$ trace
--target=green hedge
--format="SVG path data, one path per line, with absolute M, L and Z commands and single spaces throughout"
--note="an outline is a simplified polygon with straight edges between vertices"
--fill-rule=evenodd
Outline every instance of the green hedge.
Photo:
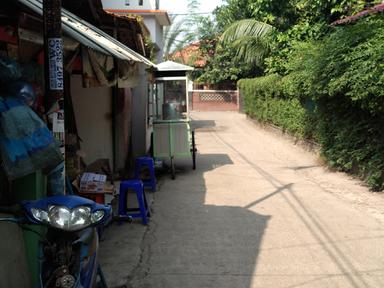
M 243 79 L 238 81 L 238 86 L 244 96 L 244 105 L 246 114 L 262 122 L 270 123 L 277 126 L 290 133 L 300 138 L 311 138 L 311 128 L 309 124 L 311 121 L 310 113 L 306 113 L 306 109 L 301 104 L 299 99 L 295 98 L 290 98 L 284 97 L 283 89 L 284 85 L 284 78 L 278 75 L 274 74 L 268 76 L 251 79 Z
M 285 130 L 299 137 L 310 138 L 320 143 L 322 147 L 322 154 L 332 167 L 361 176 L 374 190 L 382 190 L 384 186 L 384 44 L 384 15 L 361 19 L 357 24 L 335 28 L 332 33 L 320 41 L 297 44 L 286 65 L 289 73 L 283 77 L 275 74 L 253 79 L 239 80 L 238 85 L 244 96 L 245 110 L 251 117 L 280 126 Z
M 327 159 L 330 166 L 338 168 L 343 171 L 349 172 L 360 176 L 375 190 L 383 190 L 384 162 L 384 132 L 383 134 L 384 123 L 383 119 L 351 104 L 348 98 L 339 97 L 328 101 L 321 100 L 319 106 L 319 112 L 318 129 L 319 141 L 322 146 L 322 153 L 325 159 Z

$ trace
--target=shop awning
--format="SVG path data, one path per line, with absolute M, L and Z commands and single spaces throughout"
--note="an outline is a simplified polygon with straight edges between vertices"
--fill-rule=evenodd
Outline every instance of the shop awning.
M 68 11 L 62 8 L 62 26 L 64 32 L 82 44 L 104 54 L 112 56 L 122 60 L 132 61 L 145 63 L 147 66 L 157 66 L 143 56 L 129 48 L 104 32 L 96 27 Z M 17 0 L 22 4 L 43 17 L 43 6 L 41 0 Z

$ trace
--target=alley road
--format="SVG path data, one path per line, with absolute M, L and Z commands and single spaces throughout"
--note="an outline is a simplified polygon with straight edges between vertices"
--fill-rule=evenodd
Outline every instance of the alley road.
M 196 171 L 191 170 L 191 161 L 180 161 L 176 163 L 180 170 L 173 182 L 165 175 L 159 190 L 155 195 L 153 218 L 145 236 L 140 263 L 133 272 L 128 287 L 147 288 L 245 288 L 342 287 L 384 287 L 384 200 L 382 194 L 369 192 L 360 182 L 344 174 L 327 171 L 318 162 L 317 157 L 275 132 L 261 128 L 246 119 L 244 115 L 230 112 L 194 112 L 193 117 L 197 131 L 198 155 Z

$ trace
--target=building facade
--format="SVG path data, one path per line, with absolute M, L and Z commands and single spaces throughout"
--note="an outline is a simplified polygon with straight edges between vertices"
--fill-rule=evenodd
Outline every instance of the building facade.
M 140 15 L 143 19 L 144 23 L 148 29 L 150 33 L 150 37 L 152 42 L 156 45 L 157 50 L 156 57 L 156 62 L 161 64 L 163 57 L 163 46 L 164 48 L 163 32 L 164 26 L 168 26 L 171 25 L 171 21 L 168 15 L 167 11 L 161 10 L 159 8 L 159 0 L 102 0 L 103 7 L 106 11 L 117 14 L 124 15 L 131 14 Z

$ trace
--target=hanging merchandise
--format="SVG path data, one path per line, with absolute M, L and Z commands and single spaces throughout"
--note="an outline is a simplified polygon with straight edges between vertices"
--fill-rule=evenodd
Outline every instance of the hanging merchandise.
M 113 58 L 111 56 L 107 56 L 85 47 L 82 47 L 83 78 L 83 84 L 84 88 L 95 87 L 110 87 L 116 84 L 116 76 L 117 76 Z
M 137 86 L 138 86 L 140 77 L 139 69 L 139 65 L 138 62 L 130 61 L 125 61 L 119 60 L 118 63 L 119 70 L 118 87 L 121 88 L 133 88 Z
M 21 70 L 19 66 L 16 61 L 10 59 L 5 57 L 1 57 L 0 60 L 0 78 L 3 83 L 8 83 L 11 81 L 15 81 L 22 77 L 21 76 Z
M 56 112 L 52 113 L 52 131 L 55 138 L 60 142 L 60 146 L 63 151 L 62 152 L 64 155 L 64 148 L 65 142 L 64 144 L 65 138 L 64 118 L 64 110 L 59 110 Z
M 35 99 L 35 94 L 33 88 L 25 82 L 18 80 L 2 85 L 3 90 L 0 95 L 0 153 L 4 169 L 7 175 L 11 179 L 18 178 L 29 174 L 41 169 L 48 171 L 57 166 L 63 159 L 56 141 L 44 122 L 39 117 L 29 106 Z M 5 75 L 12 76 L 13 80 L 18 78 L 18 65 L 8 60 L 1 59 L 0 66 L 0 74 Z

